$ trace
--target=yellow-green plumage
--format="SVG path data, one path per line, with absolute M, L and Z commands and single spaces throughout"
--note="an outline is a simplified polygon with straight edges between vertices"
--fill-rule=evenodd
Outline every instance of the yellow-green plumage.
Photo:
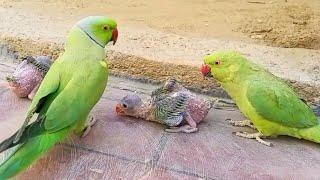
M 319 120 L 309 106 L 303 102 L 295 92 L 284 82 L 279 78 L 273 75 L 264 69 L 249 61 L 239 53 L 235 52 L 218 52 L 205 57 L 205 63 L 211 67 L 211 72 L 214 77 L 221 82 L 222 85 L 229 94 L 235 101 L 240 109 L 253 123 L 260 133 L 266 136 L 271 136 L 286 135 L 301 138 L 315 142 L 320 143 L 320 129 Z
M 46 75 L 37 92 L 30 106 L 27 117 L 31 117 L 35 112 L 39 114 L 36 121 L 28 126 L 28 119 L 20 130 L 15 134 L 0 144 L 0 152 L 1 152 L 16 145 L 20 146 L 0 165 L 0 179 L 6 179 L 15 175 L 26 168 L 33 162 L 57 143 L 65 139 L 71 132 L 76 131 L 78 132 L 82 130 L 76 128 L 84 128 L 85 121 L 90 111 L 102 95 L 106 86 L 108 77 L 108 68 L 105 60 L 105 52 L 103 46 L 113 39 L 113 30 L 116 29 L 116 23 L 107 17 L 97 16 L 86 18 L 72 28 L 65 46 L 65 51 L 54 63 Z

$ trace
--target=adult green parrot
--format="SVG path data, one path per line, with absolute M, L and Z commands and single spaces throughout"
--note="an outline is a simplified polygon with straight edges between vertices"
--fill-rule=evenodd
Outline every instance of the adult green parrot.
M 65 139 L 72 132 L 80 132 L 86 129 L 86 120 L 90 111 L 101 97 L 105 89 L 108 78 L 108 67 L 105 61 L 105 52 L 104 47 L 112 40 L 114 45 L 118 36 L 117 25 L 115 21 L 105 16 L 91 16 L 81 20 L 71 29 L 65 45 L 65 51 L 53 64 L 44 78 L 30 106 L 23 126 L 13 135 L 0 144 L 0 152 L 17 145 L 15 150 L 0 166 L 0 179 L 6 179 L 14 176 L 26 168 L 57 143 Z M 36 120 L 30 124 L 30 120 L 36 113 L 38 114 Z
M 224 88 L 234 100 L 237 104 L 239 108 L 249 120 L 245 120 L 240 122 L 230 121 L 235 125 L 243 126 L 245 125 L 250 126 L 250 119 L 259 132 L 250 134 L 245 132 L 237 132 L 236 135 L 247 138 L 255 139 L 264 144 L 269 146 L 272 144 L 260 138 L 270 136 L 275 137 L 279 135 L 285 135 L 320 143 L 320 129 L 319 120 L 309 106 L 299 98 L 299 96 L 282 80 L 261 67 L 249 61 L 239 53 L 231 51 L 225 52 L 217 52 L 207 56 L 203 59 L 205 63 L 201 69 L 203 76 L 213 76 L 221 83 Z

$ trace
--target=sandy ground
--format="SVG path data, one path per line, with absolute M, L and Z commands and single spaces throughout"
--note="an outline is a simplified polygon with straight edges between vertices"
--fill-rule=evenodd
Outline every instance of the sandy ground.
M 121 25 L 146 26 L 168 33 L 172 33 L 192 37 L 231 39 L 243 40 L 246 35 L 240 32 L 244 32 L 258 34 L 263 34 L 263 36 L 249 36 L 254 39 L 259 39 L 272 40 L 271 44 L 287 47 L 303 47 L 315 49 L 319 49 L 320 37 L 318 33 L 320 29 L 319 25 L 320 21 L 320 2 L 317 0 L 281 0 L 277 1 L 265 0 L 256 0 L 252 1 L 248 0 L 193 0 L 185 1 L 181 0 L 169 1 L 152 0 L 148 1 L 138 0 L 120 0 L 116 1 L 104 0 L 62 0 L 54 1 L 50 0 L 34 1 L 24 1 L 2 0 L 2 7 L 7 8 L 12 8 L 16 10 L 26 10 L 29 14 L 33 14 L 46 17 L 58 18 L 61 23 L 69 22 L 73 23 L 75 17 L 93 14 L 107 14 L 117 19 Z

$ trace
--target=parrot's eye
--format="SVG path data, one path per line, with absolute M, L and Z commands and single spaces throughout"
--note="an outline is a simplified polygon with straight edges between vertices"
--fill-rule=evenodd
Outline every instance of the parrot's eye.
M 109 30 L 109 26 L 108 25 L 104 25 L 106 26 L 103 26 L 103 28 L 105 31 Z
M 221 60 L 216 60 L 215 63 L 215 65 L 220 65 L 221 64 Z
M 127 105 L 126 104 L 122 104 L 123 108 L 127 108 Z

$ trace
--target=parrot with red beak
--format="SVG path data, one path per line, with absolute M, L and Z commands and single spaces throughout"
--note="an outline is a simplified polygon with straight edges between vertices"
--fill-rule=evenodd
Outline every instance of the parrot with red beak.
M 114 45 L 117 40 L 118 35 L 117 24 L 114 20 L 104 16 L 89 16 L 76 23 L 69 33 L 65 47 L 64 53 L 52 64 L 33 99 L 26 116 L 24 123 L 18 131 L 2 142 L 0 144 L 0 153 L 13 147 L 16 147 L 12 153 L 0 164 L 0 179 L 7 179 L 13 177 L 30 166 L 35 161 L 52 148 L 56 144 L 64 140 L 74 132 L 86 134 L 90 127 L 92 119 L 87 117 L 92 109 L 101 97 L 106 87 L 109 71 L 108 66 L 105 60 L 106 55 L 104 47 L 111 41 Z M 35 122 L 30 121 L 35 115 Z
M 233 125 L 240 126 L 250 126 L 251 121 L 257 130 L 257 133 L 237 132 L 236 135 L 242 137 L 256 140 L 265 145 L 270 146 L 271 143 L 261 139 L 267 137 L 273 137 L 285 135 L 320 143 L 320 120 L 309 106 L 295 93 L 293 89 L 282 80 L 269 72 L 265 69 L 250 61 L 240 53 L 232 51 L 220 51 L 204 57 L 204 64 L 201 68 L 201 73 L 206 77 L 213 77 L 221 83 L 224 88 L 236 103 L 240 110 L 248 119 L 241 121 L 230 121 Z

